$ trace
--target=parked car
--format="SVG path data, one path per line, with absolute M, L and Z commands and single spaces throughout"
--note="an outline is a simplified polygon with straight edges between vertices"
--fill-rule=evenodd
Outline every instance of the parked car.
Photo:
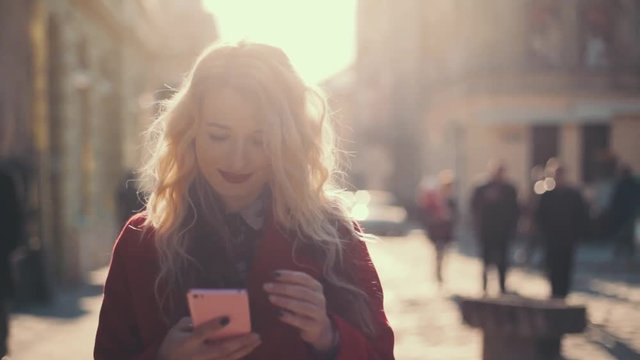
M 360 190 L 353 192 L 348 192 L 344 195 L 347 199 L 352 217 L 360 223 L 366 233 L 382 236 L 402 236 L 406 235 L 409 229 L 407 211 L 401 206 L 399 206 L 397 200 L 393 194 L 387 191 L 373 190 Z

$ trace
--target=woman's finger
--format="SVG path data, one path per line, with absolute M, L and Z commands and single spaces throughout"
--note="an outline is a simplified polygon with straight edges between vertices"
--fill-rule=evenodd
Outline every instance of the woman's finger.
M 205 355 L 204 359 L 210 360 L 221 359 L 227 359 L 231 357 L 231 355 L 248 350 L 254 348 L 260 344 L 260 338 L 258 334 L 252 333 L 247 335 L 243 335 L 231 338 L 223 339 L 214 342 L 210 344 L 203 344 L 202 350 Z
M 288 270 L 277 270 L 273 273 L 275 279 L 280 282 L 283 282 L 301 285 L 308 287 L 314 290 L 322 292 L 323 288 L 322 284 L 315 279 L 311 276 L 303 272 Z
M 273 295 L 280 295 L 292 298 L 303 300 L 310 303 L 315 304 L 320 307 L 324 307 L 325 303 L 325 298 L 323 293 L 313 290 L 305 286 L 278 282 L 271 282 L 263 285 L 264 290 Z
M 280 318 L 282 321 L 301 330 L 306 330 L 314 328 L 317 324 L 317 320 L 308 317 L 302 316 L 286 311 L 281 311 Z
M 229 323 L 229 318 L 225 316 L 217 318 L 208 321 L 200 325 L 195 329 L 193 338 L 199 341 L 203 341 L 212 337 L 213 334 L 220 330 L 224 327 Z
M 292 298 L 276 295 L 270 295 L 269 298 L 272 304 L 298 315 L 309 317 L 309 318 L 318 320 L 322 318 L 325 314 L 325 309 L 321 308 L 314 304 L 304 301 L 299 300 Z
M 182 317 L 176 324 L 174 327 L 177 330 L 183 332 L 189 332 L 193 331 L 193 325 L 192 321 L 190 317 Z
M 234 352 L 230 352 L 225 359 L 232 360 L 240 359 L 251 353 L 254 350 L 261 344 L 261 341 L 258 337 L 258 340 L 240 348 Z

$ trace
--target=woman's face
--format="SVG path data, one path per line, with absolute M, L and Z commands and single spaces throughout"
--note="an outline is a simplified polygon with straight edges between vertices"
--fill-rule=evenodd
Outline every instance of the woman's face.
M 208 93 L 205 97 L 200 109 L 199 127 L 195 142 L 195 146 L 198 165 L 200 170 L 208 182 L 224 201 L 227 211 L 237 211 L 247 206 L 258 197 L 270 179 L 270 160 L 264 145 L 262 122 L 259 117 L 258 110 L 255 105 L 235 91 L 227 89 Z

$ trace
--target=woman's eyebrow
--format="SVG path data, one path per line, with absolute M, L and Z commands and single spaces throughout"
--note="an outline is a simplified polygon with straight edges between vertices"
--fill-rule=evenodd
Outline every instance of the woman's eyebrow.
M 214 122 L 209 122 L 205 125 L 228 130 L 229 128 L 230 127 Z
M 206 126 L 213 127 L 225 130 L 229 130 L 231 129 L 230 127 L 219 123 L 213 122 L 208 122 L 207 121 Z M 261 135 L 264 133 L 263 129 L 258 129 L 252 132 L 252 133 Z

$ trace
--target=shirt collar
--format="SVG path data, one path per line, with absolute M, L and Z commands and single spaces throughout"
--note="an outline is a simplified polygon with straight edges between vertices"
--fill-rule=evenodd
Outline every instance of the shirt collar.
M 269 192 L 268 190 L 264 190 L 253 202 L 246 207 L 240 210 L 239 213 L 243 220 L 255 230 L 261 229 L 264 224 L 265 214 L 265 208 Z

